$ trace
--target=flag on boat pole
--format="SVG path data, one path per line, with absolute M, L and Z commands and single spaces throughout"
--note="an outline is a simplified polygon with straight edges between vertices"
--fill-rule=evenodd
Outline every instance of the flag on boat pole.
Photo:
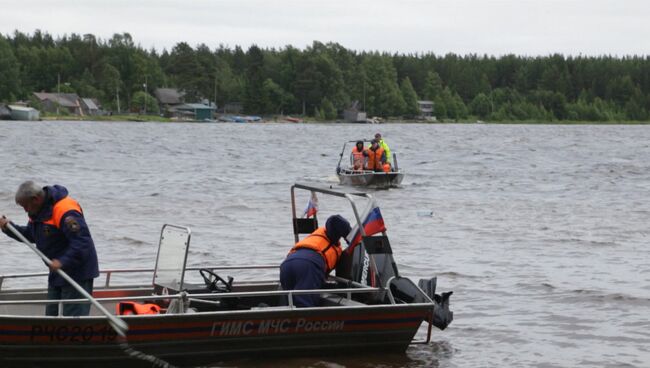
M 315 192 L 313 191 L 312 190 L 311 195 L 309 201 L 305 210 L 303 214 L 303 218 L 307 218 L 312 217 L 316 215 L 318 211 L 318 199 Z
M 382 215 L 379 208 L 374 201 L 369 205 L 369 210 L 365 214 L 362 221 L 366 237 L 374 234 L 382 232 L 386 230 Z M 350 246 L 345 251 L 351 252 L 361 241 L 362 235 L 357 223 L 346 238 Z

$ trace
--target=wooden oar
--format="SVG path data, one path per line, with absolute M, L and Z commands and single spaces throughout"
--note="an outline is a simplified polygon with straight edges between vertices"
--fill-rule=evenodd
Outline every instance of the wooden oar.
M 97 308 L 107 318 L 109 323 L 118 335 L 122 337 L 126 337 L 125 333 L 129 328 L 126 322 L 118 318 L 117 318 L 108 311 L 94 298 L 65 272 L 61 269 L 57 269 L 56 272 L 62 277 Z M 24 243 L 42 259 L 48 266 L 52 266 L 52 261 L 35 246 L 30 242 L 8 222 L 6 226 L 18 239 Z

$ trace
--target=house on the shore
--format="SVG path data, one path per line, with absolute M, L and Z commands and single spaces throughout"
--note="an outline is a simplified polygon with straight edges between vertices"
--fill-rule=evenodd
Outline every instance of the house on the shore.
M 79 96 L 73 93 L 57 93 L 33 92 L 34 95 L 39 101 L 42 106 L 43 111 L 54 113 L 57 113 L 63 111 L 69 114 L 83 116 L 83 112 Z
M 186 104 L 178 105 L 173 107 L 169 110 L 173 116 L 183 119 L 201 121 L 210 120 L 214 119 L 214 114 L 215 110 L 214 106 L 212 106 L 202 103 L 190 103 Z
M 82 98 L 80 99 L 82 110 L 85 115 L 89 115 L 93 116 L 102 115 L 103 111 L 101 109 L 101 105 L 98 101 L 98 100 L 91 98 Z
M 172 88 L 158 88 L 154 90 L 154 95 L 158 101 L 159 107 L 160 112 L 166 114 L 175 107 L 184 104 L 184 93 L 176 89 Z
M 435 117 L 433 115 L 434 105 L 433 101 L 424 100 L 421 100 L 417 101 L 418 106 L 419 114 L 418 118 L 425 120 L 435 120 Z
M 349 123 L 367 123 L 367 116 L 366 112 L 360 110 L 358 101 L 354 101 L 351 106 L 343 111 L 343 118 L 344 122 Z

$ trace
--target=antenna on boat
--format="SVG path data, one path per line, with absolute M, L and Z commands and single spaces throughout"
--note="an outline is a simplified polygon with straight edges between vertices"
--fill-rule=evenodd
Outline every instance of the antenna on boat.
M 66 273 L 61 268 L 55 271 L 81 294 L 93 304 L 100 312 L 106 316 L 110 324 L 119 336 L 126 337 L 125 333 L 129 327 L 124 321 L 112 315 L 94 298 L 84 289 Z M 24 243 L 42 259 L 48 266 L 52 266 L 52 261 L 35 246 L 28 241 L 22 234 L 15 229 L 11 223 L 7 223 L 7 227 L 20 241 Z

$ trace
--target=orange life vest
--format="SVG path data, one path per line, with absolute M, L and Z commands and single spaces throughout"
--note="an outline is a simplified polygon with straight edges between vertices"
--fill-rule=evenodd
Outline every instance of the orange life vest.
M 54 204 L 52 211 L 52 215 L 50 219 L 42 223 L 52 225 L 59 229 L 61 220 L 61 219 L 65 213 L 69 211 L 74 210 L 82 214 L 83 212 L 78 202 L 68 196 L 66 196 Z
M 313 232 L 308 236 L 301 240 L 291 249 L 290 254 L 301 248 L 311 249 L 319 253 L 324 258 L 326 267 L 326 273 L 328 273 L 335 268 L 342 251 L 339 241 L 335 244 L 331 244 L 330 239 L 326 236 L 326 231 L 324 227 L 320 227 Z
M 379 146 L 375 152 L 371 149 L 367 149 L 368 159 L 366 168 L 369 170 L 383 170 L 383 165 L 381 161 L 382 154 L 384 153 L 384 149 L 380 147 Z
M 365 149 L 360 150 L 355 146 L 352 150 L 353 161 L 353 165 L 355 169 L 360 169 L 363 167 L 364 157 L 363 153 Z
M 155 304 L 142 304 L 134 302 L 126 301 L 121 302 L 117 303 L 116 308 L 116 315 L 129 315 L 158 314 L 161 312 L 161 307 Z

